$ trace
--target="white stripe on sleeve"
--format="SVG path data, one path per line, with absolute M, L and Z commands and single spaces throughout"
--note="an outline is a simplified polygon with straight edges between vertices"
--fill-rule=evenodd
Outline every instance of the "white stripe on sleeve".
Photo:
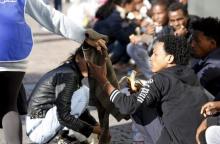
M 120 91 L 116 89 L 115 89 L 110 96 L 110 101 L 112 101 L 113 102 L 116 96 L 117 95 L 121 92 Z

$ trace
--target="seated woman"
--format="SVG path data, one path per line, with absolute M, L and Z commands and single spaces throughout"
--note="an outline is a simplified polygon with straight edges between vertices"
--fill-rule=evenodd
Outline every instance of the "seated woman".
M 96 13 L 96 18 L 97 16 L 98 20 L 94 25 L 94 30 L 95 30 L 100 33 L 103 34 L 107 35 L 109 38 L 108 48 L 110 53 L 110 58 L 113 64 L 115 64 L 119 62 L 126 63 L 129 61 L 129 57 L 126 52 L 126 46 L 129 42 L 129 36 L 135 32 L 135 27 L 136 29 L 137 25 L 135 22 L 128 21 L 126 18 L 127 13 L 136 10 L 136 6 L 142 3 L 142 0 L 118 0 L 116 1 L 112 0 L 108 0 L 105 4 L 98 9 Z
M 75 54 L 71 55 L 69 59 L 60 66 L 45 74 L 39 81 L 36 85 L 31 95 L 31 96 L 28 108 L 28 114 L 26 118 L 26 130 L 27 134 L 31 141 L 35 143 L 46 143 L 56 136 L 57 133 L 65 127 L 69 128 L 82 134 L 87 137 L 92 133 L 100 134 L 101 130 L 100 126 L 93 117 L 92 117 L 87 109 L 89 98 L 89 88 L 84 85 L 80 82 L 88 77 L 88 71 L 86 63 L 84 59 L 82 50 L 82 46 L 76 50 Z

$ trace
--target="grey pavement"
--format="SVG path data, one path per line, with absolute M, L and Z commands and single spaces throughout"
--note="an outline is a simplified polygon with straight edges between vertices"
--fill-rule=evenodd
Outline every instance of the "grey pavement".
M 34 20 L 27 16 L 27 20 L 32 29 L 34 41 L 34 45 L 33 50 L 29 58 L 28 68 L 24 79 L 24 84 L 28 95 L 30 94 L 32 90 L 36 83 L 43 74 L 61 64 L 70 54 L 72 52 L 80 45 L 76 43 L 62 38 L 62 37 L 52 34 L 50 32 L 43 30 L 42 29 Z M 110 123 L 111 139 L 111 143 L 114 144 L 128 144 L 132 143 L 131 126 L 131 120 L 127 121 L 123 120 L 121 122 L 117 122 L 111 115 L 110 117 Z M 31 142 L 28 138 L 25 133 L 25 123 L 24 116 L 22 116 L 23 138 L 23 142 L 24 144 L 31 143 Z M 0 130 L 0 144 L 5 144 L 2 130 Z M 96 110 L 92 110 L 91 113 L 98 121 Z M 97 142 L 96 136 L 92 135 L 89 140 L 94 139 L 96 144 Z

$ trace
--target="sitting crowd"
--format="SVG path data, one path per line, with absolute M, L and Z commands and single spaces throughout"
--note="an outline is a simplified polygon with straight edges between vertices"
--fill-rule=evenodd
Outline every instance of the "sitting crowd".
M 60 141 L 66 139 L 66 143 L 78 141 L 69 135 L 69 130 L 78 132 L 85 137 L 78 143 L 88 143 L 87 138 L 92 134 L 98 135 L 100 144 L 110 143 L 111 139 L 111 135 L 108 130 L 108 117 L 110 113 L 119 121 L 124 118 L 125 120 L 131 119 L 133 127 L 139 134 L 138 138 L 133 135 L 133 144 L 215 144 L 220 143 L 220 116 L 219 118 L 220 107 L 220 19 L 211 17 L 200 17 L 188 14 L 186 2 L 174 0 L 153 0 L 149 2 L 150 9 L 143 0 L 107 0 L 96 12 L 96 19 L 93 23 L 92 27 L 95 31 L 87 29 L 78 29 L 77 27 L 69 30 L 65 29 L 72 23 L 67 19 L 63 20 L 64 25 L 58 20 L 54 19 L 49 15 L 58 14 L 61 18 L 65 17 L 56 11 L 49 12 L 50 8 L 40 2 L 36 2 L 29 0 L 26 11 L 40 23 L 53 32 L 82 43 L 73 54 L 59 66 L 48 72 L 42 76 L 35 86 L 30 96 L 27 109 L 26 122 L 26 133 L 30 140 L 35 143 L 49 143 L 54 137 L 59 136 Z M 128 89 L 127 93 L 122 92 L 123 87 L 119 87 L 115 74 L 119 73 L 125 75 L 129 73 L 130 69 L 138 71 L 138 75 L 133 85 L 130 80 L 124 88 Z M 99 117 L 99 123 L 90 113 L 89 107 L 92 101 L 91 95 L 94 95 Z M 44 8 L 45 14 L 50 13 L 47 17 L 50 21 L 43 19 L 33 10 L 36 6 L 39 10 L 40 6 Z M 12 123 L 3 118 L 2 125 L 4 129 Z M 10 132 L 6 130 L 6 139 L 10 142 Z M 20 80 L 21 82 L 24 75 L 22 71 Z M 106 119 L 105 124 L 101 120 Z M 93 53 L 87 51 L 92 49 Z M 6 82 L 6 78 L 1 80 Z M 1 114 L 2 117 L 6 114 Z

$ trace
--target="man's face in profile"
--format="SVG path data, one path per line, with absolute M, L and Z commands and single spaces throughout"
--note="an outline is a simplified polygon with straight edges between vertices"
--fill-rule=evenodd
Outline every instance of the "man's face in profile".
M 200 58 L 206 57 L 209 53 L 217 47 L 215 40 L 212 38 L 207 37 L 203 32 L 199 31 L 193 31 L 192 36 L 191 46 L 192 46 L 194 53 L 195 57 Z

